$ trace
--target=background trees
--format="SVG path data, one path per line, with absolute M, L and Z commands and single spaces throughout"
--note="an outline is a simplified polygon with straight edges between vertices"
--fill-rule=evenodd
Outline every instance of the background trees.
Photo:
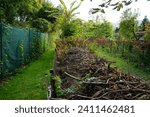
M 37 29 L 41 31 L 42 32 L 48 32 L 53 30 L 55 26 L 56 20 L 57 18 L 60 14 L 59 8 L 53 6 L 53 4 L 44 0 L 1 0 L 0 3 L 0 21 L 6 23 L 23 27 L 28 27 L 32 28 L 32 27 Z
M 16 21 L 22 22 L 26 22 L 32 20 L 34 15 L 42 6 L 42 4 L 43 0 L 1 0 L 0 3 L 0 9 L 1 21 L 6 22 L 12 24 Z
M 122 39 L 135 39 L 136 38 L 135 33 L 138 29 L 138 23 L 137 19 L 138 15 L 137 13 L 133 13 L 130 9 L 126 9 L 128 10 L 124 11 L 124 14 L 123 12 L 121 19 L 120 24 L 119 28 L 120 26 L 119 32 Z
M 95 27 L 94 32 L 95 37 L 100 38 L 105 38 L 111 40 L 115 39 L 114 38 L 114 29 L 112 24 L 106 20 L 104 19 L 102 22 L 96 23 L 94 27 Z
M 68 37 L 70 36 L 86 38 L 94 38 L 98 37 L 103 38 L 103 37 L 108 38 L 113 38 L 113 27 L 111 23 L 107 21 L 106 20 L 97 22 L 93 20 L 94 21 L 88 21 L 86 22 L 78 18 L 75 18 L 75 15 L 79 13 L 75 11 L 82 5 L 82 0 L 77 4 L 77 0 L 76 0 L 71 3 L 69 8 L 68 8 L 63 0 L 59 0 L 61 4 L 61 6 L 55 7 L 52 3 L 48 2 L 45 2 L 45 0 L 0 0 L 0 21 L 19 26 L 26 27 L 30 27 L 35 28 L 43 32 L 58 31 L 62 38 Z M 135 33 L 134 33 L 137 29 L 137 14 L 133 13 L 129 10 L 128 10 L 123 13 L 123 16 L 121 17 L 120 28 L 120 34 L 122 38 L 127 39 L 135 38 Z M 100 4 L 100 8 L 95 9 L 94 14 L 96 10 L 97 11 L 105 12 L 103 8 L 112 7 L 118 10 L 122 8 L 124 5 L 128 5 L 130 4 L 135 0 L 125 0 L 127 1 L 122 0 L 118 1 L 106 0 Z

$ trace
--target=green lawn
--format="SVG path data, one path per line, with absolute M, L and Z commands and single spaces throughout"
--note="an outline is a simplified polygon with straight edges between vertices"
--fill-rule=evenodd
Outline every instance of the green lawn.
M 125 73 L 126 73 L 137 76 L 138 77 L 143 78 L 149 80 L 150 80 L 150 73 L 148 72 L 143 72 L 145 71 L 141 68 L 142 69 L 137 68 L 133 65 L 131 64 L 133 63 L 126 62 L 123 58 L 119 58 L 119 57 L 113 55 L 113 54 L 105 52 L 104 50 L 103 52 L 101 48 L 92 47 L 91 50 L 95 52 L 97 56 L 102 57 L 110 61 L 112 61 L 117 62 L 111 66 L 113 66 L 117 67 L 122 71 Z
M 22 69 L 19 73 L 14 76 L 13 76 L 8 80 L 5 83 L 1 84 L 0 85 L 0 99 L 3 100 L 42 100 L 47 99 L 47 87 L 49 83 L 50 79 L 50 75 L 49 72 L 50 68 L 52 68 L 54 54 L 54 50 L 50 50 L 46 52 L 45 52 L 42 57 L 41 57 L 37 60 L 31 63 L 30 65 L 26 66 L 26 68 Z

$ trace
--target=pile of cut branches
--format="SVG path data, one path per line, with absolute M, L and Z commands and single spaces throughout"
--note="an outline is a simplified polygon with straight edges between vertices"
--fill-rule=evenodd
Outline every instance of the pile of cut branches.
M 123 73 L 116 68 L 111 67 L 111 64 L 115 62 L 108 61 L 102 58 L 97 57 L 95 54 L 91 53 L 88 49 L 81 47 L 70 47 L 66 54 L 60 59 L 56 59 L 59 58 L 58 54 L 56 53 L 56 58 L 55 63 L 56 65 L 54 71 L 55 71 L 55 75 L 60 76 L 60 77 L 62 81 L 62 88 L 66 94 L 63 98 L 76 100 L 77 99 L 99 100 L 103 99 L 110 100 L 129 100 L 134 99 L 138 100 L 143 99 L 150 99 L 150 90 L 149 83 L 146 81 L 142 79 Z M 67 93 L 68 90 L 71 90 L 71 88 L 75 88 L 77 89 L 71 92 L 72 93 Z M 63 48 L 57 48 L 56 52 L 57 52 Z

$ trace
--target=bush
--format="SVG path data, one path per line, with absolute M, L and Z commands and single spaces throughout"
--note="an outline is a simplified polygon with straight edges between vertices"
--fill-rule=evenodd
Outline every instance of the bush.
M 146 33 L 144 36 L 145 41 L 146 40 L 150 40 L 150 33 Z
M 52 29 L 52 24 L 48 21 L 47 20 L 42 18 L 39 18 L 37 19 L 32 22 L 32 26 L 42 32 L 50 32 Z

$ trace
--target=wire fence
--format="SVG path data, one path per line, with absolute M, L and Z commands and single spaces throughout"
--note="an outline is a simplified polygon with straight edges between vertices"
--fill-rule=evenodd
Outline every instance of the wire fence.
M 40 33 L 42 32 L 35 31 L 28 29 L 23 29 L 10 26 L 3 23 L 0 23 L 0 79 L 5 78 L 5 76 L 10 75 L 14 73 L 21 67 L 31 62 L 32 60 L 37 58 L 42 55 L 42 54 L 45 50 L 47 46 L 49 38 L 49 35 L 45 33 Z

